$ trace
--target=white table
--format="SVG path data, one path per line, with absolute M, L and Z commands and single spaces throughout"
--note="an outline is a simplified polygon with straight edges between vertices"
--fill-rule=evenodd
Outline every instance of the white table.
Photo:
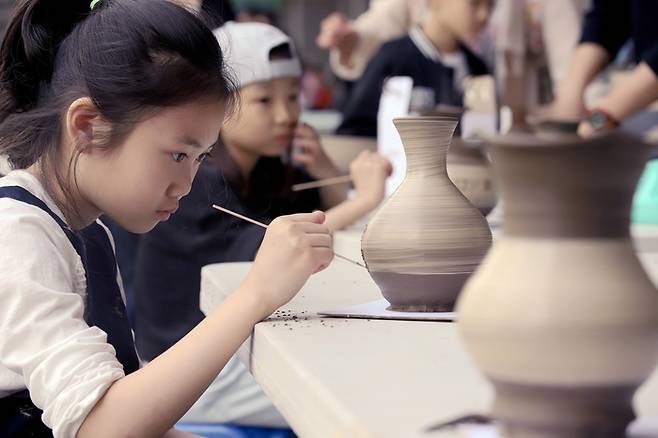
M 466 414 L 486 412 L 492 396 L 491 389 L 469 359 L 460 343 L 455 324 L 449 323 L 413 322 L 319 318 L 314 312 L 357 304 L 381 298 L 377 287 L 365 270 L 337 259 L 328 269 L 312 277 L 293 301 L 272 318 L 256 326 L 253 335 L 241 348 L 239 354 L 270 398 L 300 437 L 439 437 L 456 436 L 452 431 L 424 433 L 428 426 Z M 249 262 L 206 266 L 202 271 L 201 309 L 208 313 L 238 286 L 250 266 Z M 640 427 L 648 426 L 652 434 L 639 436 L 658 436 L 658 370 L 638 392 L 635 402 L 637 413 L 644 418 Z M 349 257 L 357 254 L 358 232 L 348 232 L 336 235 L 335 250 Z M 658 252 L 640 252 L 640 257 L 654 279 L 658 279 Z M 658 244 L 658 227 L 644 230 L 644 237 L 655 236 Z

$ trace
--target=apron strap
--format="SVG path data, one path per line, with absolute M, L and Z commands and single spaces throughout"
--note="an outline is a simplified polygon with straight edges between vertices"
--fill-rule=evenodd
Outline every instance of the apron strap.
M 47 213 L 60 227 L 81 259 L 85 270 L 87 284 L 84 320 L 90 325 L 100 327 L 107 335 L 107 340 L 115 349 L 117 358 L 124 368 L 126 375 L 139 369 L 139 363 L 123 300 L 117 280 L 118 273 L 115 255 L 107 232 L 100 224 L 94 223 L 79 232 L 74 231 L 40 199 L 22 187 L 16 186 L 0 187 L 0 198 L 11 198 L 36 207 Z M 52 437 L 52 431 L 41 422 L 42 411 L 34 405 L 27 390 L 0 399 L 0 437 L 23 437 L 46 438 Z

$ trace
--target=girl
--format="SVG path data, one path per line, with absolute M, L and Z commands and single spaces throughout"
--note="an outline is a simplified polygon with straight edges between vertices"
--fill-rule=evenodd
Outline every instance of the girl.
M 389 162 L 380 154 L 364 153 L 352 165 L 351 175 L 356 189 L 355 198 L 345 201 L 346 185 L 296 192 L 290 191 L 293 184 L 337 175 L 338 171 L 322 150 L 317 134 L 309 125 L 299 124 L 300 107 L 298 99 L 302 70 L 290 38 L 272 26 L 259 23 L 228 23 L 215 32 L 240 85 L 241 110 L 226 122 L 212 159 L 202 165 L 190 195 L 181 204 L 181 208 L 171 221 L 161 224 L 141 239 L 137 260 L 135 290 L 135 329 L 138 349 L 142 358 L 152 360 L 188 333 L 203 317 L 199 307 L 201 267 L 212 263 L 253 260 L 263 237 L 263 229 L 233 217 L 208 210 L 207 205 L 215 203 L 266 223 L 280 215 L 329 207 L 325 224 L 332 231 L 346 226 L 377 206 L 384 196 L 384 183 L 390 168 Z M 212 400 L 204 400 L 203 412 L 197 406 L 184 420 L 208 422 L 236 422 L 252 425 L 280 426 L 284 423 L 243 367 L 237 362 L 231 364 L 224 379 L 220 377 L 212 390 Z
M 0 51 L 0 153 L 6 154 L 15 170 L 0 180 L 0 420 L 0 436 L 102 437 L 107 436 L 181 436 L 170 428 L 192 405 L 259 321 L 292 297 L 311 274 L 323 268 L 332 260 L 331 237 L 320 212 L 290 216 L 272 221 L 250 274 L 230 298 L 171 349 L 140 370 L 125 312 L 110 235 L 97 219 L 102 212 L 130 231 L 143 233 L 170 216 L 189 190 L 200 163 L 207 157 L 218 136 L 219 124 L 231 102 L 232 86 L 224 74 L 223 56 L 213 35 L 198 18 L 180 6 L 164 0 L 107 0 L 54 2 L 50 0 L 20 0 Z

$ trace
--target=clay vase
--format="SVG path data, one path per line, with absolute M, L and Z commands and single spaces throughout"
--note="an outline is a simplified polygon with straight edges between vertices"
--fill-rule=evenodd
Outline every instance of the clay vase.
M 362 236 L 362 254 L 371 275 L 394 310 L 411 311 L 442 311 L 451 310 L 464 283 L 479 264 L 491 244 L 491 234 L 486 221 L 453 184 L 447 175 L 446 158 L 451 139 L 458 121 L 455 116 L 397 118 L 393 120 L 403 142 L 407 164 L 406 175 L 401 185 L 383 204 L 369 222 Z
M 504 228 L 480 267 L 467 283 L 458 303 L 458 326 L 466 346 L 478 366 L 493 384 L 496 393 L 491 413 L 502 421 L 505 437 L 623 437 L 626 426 L 634 417 L 631 400 L 636 389 L 650 374 L 658 359 L 658 293 L 640 265 L 629 237 L 629 214 L 633 193 L 650 148 L 634 137 L 618 132 L 610 132 L 585 140 L 573 135 L 539 137 L 528 134 L 512 134 L 493 139 L 490 144 L 494 172 L 504 205 Z
M 485 216 L 493 209 L 496 204 L 496 198 L 493 181 L 493 176 L 490 164 L 480 148 L 481 147 L 468 145 L 459 137 L 454 137 L 449 148 L 447 159 L 447 168 L 448 176 L 455 185 L 468 200 L 474 206 Z

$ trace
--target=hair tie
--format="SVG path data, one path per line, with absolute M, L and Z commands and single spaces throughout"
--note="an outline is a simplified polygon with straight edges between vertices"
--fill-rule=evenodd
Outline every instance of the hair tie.
M 94 10 L 94 9 L 101 0 L 92 0 L 90 4 L 90 10 Z

